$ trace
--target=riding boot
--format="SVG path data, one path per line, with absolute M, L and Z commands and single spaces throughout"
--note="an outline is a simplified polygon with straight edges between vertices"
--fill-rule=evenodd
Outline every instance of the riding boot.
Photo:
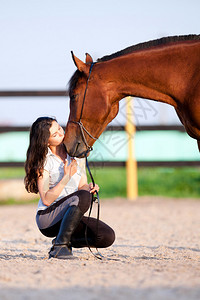
M 72 251 L 70 243 L 71 237 L 74 231 L 78 225 L 83 215 L 81 211 L 78 206 L 70 206 L 64 216 L 62 220 L 58 235 L 57 236 L 49 253 L 49 258 L 54 257 L 54 258 L 63 259 L 67 259 L 74 258 L 72 254 Z
M 87 237 L 87 241 L 85 237 L 73 237 L 72 235 L 71 242 L 71 247 L 78 248 L 88 247 L 89 246 L 91 248 L 96 248 L 94 240 L 90 237 Z

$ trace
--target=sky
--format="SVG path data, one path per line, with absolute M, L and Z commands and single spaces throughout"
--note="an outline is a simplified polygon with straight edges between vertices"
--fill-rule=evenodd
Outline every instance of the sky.
M 72 60 L 70 51 L 73 50 L 75 55 L 85 61 L 85 53 L 88 52 L 94 60 L 107 54 L 113 53 L 132 45 L 166 36 L 192 34 L 200 34 L 200 22 L 199 18 L 200 0 L 170 0 L 166 1 L 154 0 L 126 0 L 122 1 L 104 0 L 78 0 L 74 1 L 62 0 L 0 0 L 0 38 L 1 42 L 0 53 L 0 90 L 66 90 L 68 81 L 76 69 Z M 46 100 L 39 98 L 10 98 L 0 98 L 0 125 L 30 125 L 38 116 L 45 115 L 56 116 L 60 123 L 66 123 L 69 111 L 69 102 L 67 98 L 56 98 Z M 135 99 L 135 120 L 141 124 L 173 124 L 179 122 L 171 106 L 150 101 Z M 121 123 L 123 118 L 119 115 L 115 122 Z M 125 103 L 121 101 L 122 111 Z

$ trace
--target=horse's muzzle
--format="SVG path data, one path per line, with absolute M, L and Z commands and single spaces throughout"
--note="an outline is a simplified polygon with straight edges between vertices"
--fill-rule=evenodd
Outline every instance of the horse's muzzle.
M 70 141 L 68 140 L 67 136 L 65 136 L 64 143 L 66 147 L 67 153 L 72 157 L 76 157 L 81 158 L 85 157 L 85 155 L 89 156 L 89 152 L 84 142 Z
M 67 151 L 67 152 L 71 157 L 75 157 L 82 158 L 89 155 L 89 153 L 92 149 L 92 147 L 87 143 L 86 138 L 82 130 L 81 129 L 82 127 L 77 126 L 76 122 L 68 122 L 66 129 L 64 140 L 64 143 L 66 147 Z

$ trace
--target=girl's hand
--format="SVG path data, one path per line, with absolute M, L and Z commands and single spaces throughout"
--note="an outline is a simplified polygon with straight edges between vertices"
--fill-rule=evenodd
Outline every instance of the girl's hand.
M 71 162 L 68 166 L 68 162 L 67 159 L 64 165 L 64 175 L 69 175 L 70 179 L 77 171 L 77 161 L 74 159 L 73 158 Z
M 93 188 L 93 183 L 89 183 L 89 192 L 91 193 L 95 193 L 96 191 L 99 192 L 99 187 L 96 183 L 94 187 Z

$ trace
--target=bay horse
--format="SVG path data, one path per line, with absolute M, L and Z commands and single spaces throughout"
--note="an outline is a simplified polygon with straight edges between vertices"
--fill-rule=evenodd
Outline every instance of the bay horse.
M 110 55 L 102 57 L 94 63 L 92 57 L 86 53 L 86 59 L 85 63 L 79 59 L 72 53 L 72 57 L 77 68 L 69 82 L 70 110 L 64 141 L 68 152 L 70 156 L 83 157 L 91 148 L 95 141 L 105 129 L 108 123 L 115 118 L 119 109 L 119 101 L 125 97 L 130 96 L 153 100 L 165 103 L 172 105 L 175 109 L 179 118 L 184 126 L 187 132 L 192 138 L 196 139 L 200 150 L 200 35 L 187 35 L 185 36 L 175 36 L 163 38 L 135 45 Z

